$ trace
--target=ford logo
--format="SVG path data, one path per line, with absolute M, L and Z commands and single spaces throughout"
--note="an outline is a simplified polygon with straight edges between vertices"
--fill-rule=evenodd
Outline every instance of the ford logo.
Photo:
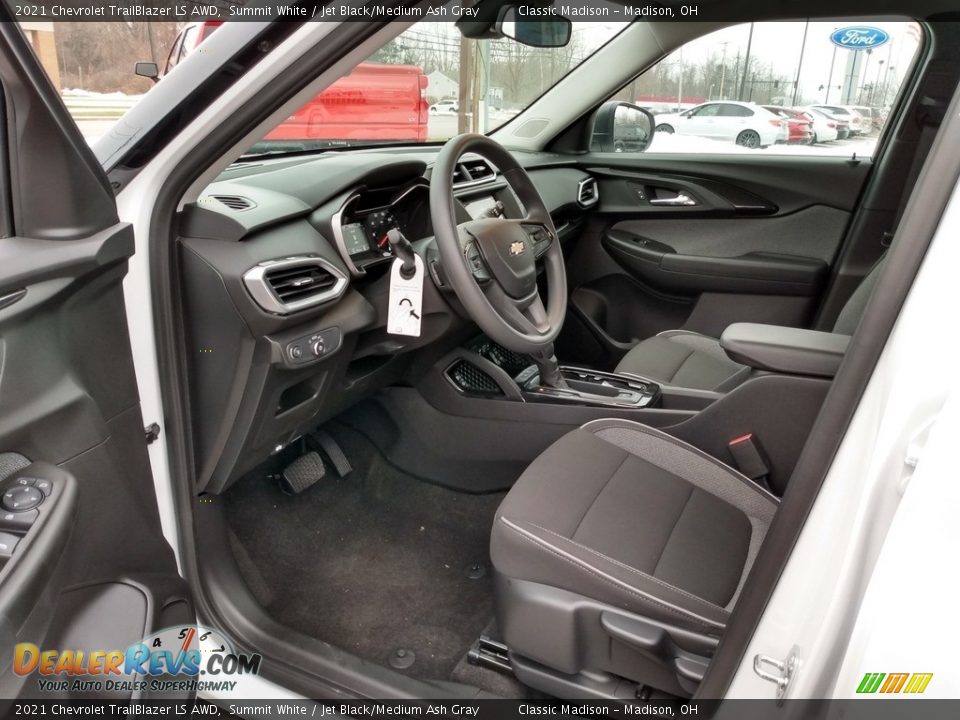
M 889 41 L 890 37 L 886 31 L 875 27 L 865 26 L 852 26 L 835 30 L 830 37 L 832 43 L 842 48 L 857 50 L 862 49 L 872 49 L 883 45 Z

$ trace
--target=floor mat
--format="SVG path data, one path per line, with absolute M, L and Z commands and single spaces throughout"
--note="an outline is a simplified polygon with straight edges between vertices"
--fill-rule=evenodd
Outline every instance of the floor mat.
M 462 656 L 492 618 L 493 602 L 488 551 L 489 534 L 495 510 L 504 495 L 467 495 L 423 482 L 391 467 L 365 438 L 346 427 L 328 428 L 342 446 L 355 470 L 341 480 L 330 469 L 326 478 L 294 498 L 283 493 L 277 484 L 257 475 L 244 478 L 224 496 L 227 517 L 234 534 L 270 592 L 266 611 L 283 624 L 375 662 L 386 664 L 398 648 L 415 653 L 415 663 L 403 672 L 424 679 L 448 679 Z M 467 577 L 476 562 L 486 570 L 480 578 Z

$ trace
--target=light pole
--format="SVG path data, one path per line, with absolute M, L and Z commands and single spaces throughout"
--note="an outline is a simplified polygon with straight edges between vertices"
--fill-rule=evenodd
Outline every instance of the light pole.
M 828 77 L 828 81 L 826 84 L 826 92 L 824 102 L 825 105 L 829 102 L 829 98 L 830 90 L 834 68 L 837 50 L 837 46 L 835 44 L 834 46 L 830 66 Z
M 794 90 L 791 103 L 794 107 L 797 103 L 799 90 L 799 81 L 804 57 L 808 31 L 809 27 L 809 21 L 805 21 L 801 47 L 797 70 L 794 82 Z
M 722 53 L 721 68 L 721 75 L 718 99 L 723 101 L 724 97 L 724 88 L 726 64 L 725 63 L 727 48 L 729 41 L 725 41 L 721 44 L 723 49 Z
M 478 56 L 482 64 L 483 93 L 482 94 L 483 102 L 480 131 L 482 133 L 486 133 L 489 128 L 490 77 L 490 40 L 480 40 L 478 43 Z
M 869 64 L 873 51 L 870 47 L 865 50 L 866 54 L 866 59 L 864 63 L 863 71 L 861 76 L 863 80 L 861 83 L 858 95 L 858 103 L 862 104 L 863 100 L 863 92 L 866 79 L 868 75 Z
M 747 75 L 749 66 L 752 42 L 754 27 L 754 23 L 751 22 L 750 25 L 744 63 L 740 85 L 737 97 L 738 100 L 742 100 L 747 80 Z
M 682 45 L 679 51 L 679 63 L 680 71 L 678 87 L 678 108 L 682 105 L 683 89 L 683 77 L 684 73 L 683 58 L 683 50 Z

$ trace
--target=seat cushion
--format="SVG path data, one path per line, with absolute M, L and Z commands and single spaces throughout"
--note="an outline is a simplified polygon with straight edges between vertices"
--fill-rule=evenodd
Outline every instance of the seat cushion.
M 717 339 L 695 333 L 672 329 L 640 342 L 626 354 L 616 368 L 617 373 L 640 376 L 663 384 L 689 388 L 717 391 L 728 391 L 748 378 L 750 370 L 747 366 L 735 362 L 726 355 Z
M 546 450 L 522 475 L 498 509 L 491 538 L 491 558 L 499 575 L 553 586 L 657 620 L 704 633 L 717 634 L 724 627 L 777 507 L 777 500 L 747 478 L 695 448 L 647 426 L 625 420 L 599 420 L 567 434 Z

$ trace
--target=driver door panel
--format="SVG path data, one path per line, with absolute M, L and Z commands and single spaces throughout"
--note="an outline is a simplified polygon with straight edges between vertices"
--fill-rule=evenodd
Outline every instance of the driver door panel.
M 122 650 L 163 626 L 195 623 L 192 600 L 161 527 L 130 344 L 122 283 L 135 245 L 131 226 L 119 222 L 111 188 L 15 24 L 7 21 L 0 28 L 0 83 L 3 93 L 3 135 L 11 145 L 0 148 L 0 174 L 11 199 L 0 207 L 5 232 L 0 237 L 0 495 L 25 486 L 39 499 L 37 506 L 4 503 L 0 516 L 0 697 L 40 697 L 39 673 L 14 664 L 14 646 L 26 642 L 41 650 Z M 44 698 L 85 697 L 67 689 Z M 45 679 L 74 680 L 69 676 L 47 675 Z M 130 698 L 128 690 L 115 697 Z

